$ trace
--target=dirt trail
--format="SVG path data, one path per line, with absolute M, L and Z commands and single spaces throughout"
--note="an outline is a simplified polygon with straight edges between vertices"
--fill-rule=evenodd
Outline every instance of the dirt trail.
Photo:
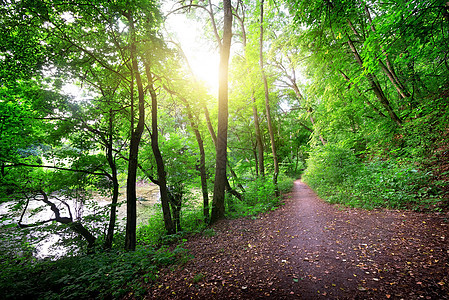
M 305 184 L 298 180 L 290 194 L 286 195 L 285 205 L 275 211 L 263 215 L 255 220 L 249 219 L 225 220 L 215 226 L 216 235 L 211 237 L 199 235 L 193 237 L 184 245 L 195 258 L 175 270 L 164 270 L 155 286 L 149 288 L 147 299 L 327 299 L 449 299 L 449 224 L 448 215 L 424 214 L 410 212 L 386 210 L 366 210 L 342 208 L 326 203 L 317 197 Z

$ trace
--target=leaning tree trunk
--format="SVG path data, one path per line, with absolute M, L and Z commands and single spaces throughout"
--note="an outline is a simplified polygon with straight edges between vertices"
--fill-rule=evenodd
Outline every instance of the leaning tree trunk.
M 199 130 L 198 125 L 199 122 L 196 122 L 192 112 L 192 110 L 187 99 L 184 98 L 168 88 L 169 87 L 163 86 L 167 91 L 172 94 L 176 94 L 184 103 L 186 107 L 188 118 L 195 135 L 200 153 L 200 164 L 198 168 L 200 173 L 202 194 L 203 196 L 203 214 L 205 223 L 208 223 L 210 218 L 209 200 L 209 196 L 207 182 L 206 163 L 206 159 L 203 139 Z M 213 136 L 214 146 L 216 143 L 216 138 L 210 119 L 209 113 L 206 106 L 206 105 L 203 99 L 200 103 L 201 103 L 204 108 L 206 119 L 207 124 L 209 131 L 213 131 Z M 179 44 L 175 43 L 178 48 L 181 55 L 184 59 L 190 71 L 193 76 L 193 72 L 191 68 L 188 60 Z
M 201 182 L 201 186 L 203 198 L 203 215 L 206 223 L 208 222 L 210 217 L 209 214 L 209 199 L 207 183 L 207 175 L 205 165 L 205 153 L 203 140 L 197 124 L 194 119 L 190 106 L 186 99 L 181 98 L 185 104 L 187 110 L 187 114 L 192 128 L 194 132 L 196 138 L 200 153 L 200 163 L 198 169 L 200 173 Z
M 381 117 L 386 118 L 386 116 L 364 95 L 362 93 L 356 85 L 355 88 L 360 97 Z M 348 88 L 351 88 L 351 81 L 349 77 L 343 72 L 340 70 L 339 72 L 348 83 Z
M 384 45 L 380 45 L 382 53 L 384 54 L 386 63 L 386 67 L 381 59 L 377 59 L 381 68 L 387 76 L 401 97 L 406 98 L 410 96 L 410 94 L 404 85 L 399 79 L 391 62 L 388 54 L 383 46 Z M 366 14 L 372 31 L 376 34 L 376 30 L 373 23 L 370 12 L 366 4 L 364 4 L 360 1 L 358 2 L 363 6 Z
M 61 212 L 57 205 L 50 201 L 48 197 L 47 193 L 42 190 L 38 192 L 43 196 L 42 202 L 49 206 L 55 216 L 55 217 L 49 220 L 42 221 L 31 224 L 23 224 L 22 220 L 29 203 L 29 197 L 28 200 L 27 205 L 20 218 L 18 224 L 19 228 L 23 228 L 36 227 L 41 225 L 47 223 L 55 221 L 62 224 L 66 224 L 71 230 L 80 235 L 87 241 L 88 245 L 88 253 L 92 252 L 93 248 L 95 244 L 96 238 L 80 221 L 74 221 L 71 214 L 70 207 L 64 202 L 69 212 L 69 217 L 65 217 L 61 216 Z
M 189 103 L 186 99 L 170 89 L 166 86 L 163 87 L 171 94 L 177 95 L 184 104 L 186 108 L 187 115 L 191 127 L 194 132 L 200 153 L 200 163 L 198 167 L 198 170 L 200 174 L 201 182 L 201 187 L 203 199 L 203 215 L 206 224 L 208 222 L 210 217 L 209 214 L 209 199 L 207 181 L 207 176 L 205 164 L 205 157 L 204 142 L 198 127 L 198 123 L 195 119 L 191 108 Z M 210 129 L 213 133 L 213 129 L 211 125 Z M 215 136 L 215 133 L 212 134 Z
M 153 80 L 151 72 L 147 63 L 146 66 L 146 71 L 148 82 L 148 86 L 151 97 L 152 103 L 152 123 L 151 144 L 156 163 L 161 201 L 162 208 L 165 228 L 168 234 L 175 234 L 175 226 L 172 221 L 170 209 L 170 202 L 167 185 L 167 181 L 164 163 L 160 150 L 158 142 L 158 114 L 157 97 L 156 92 L 153 85 Z
M 223 33 L 223 40 L 220 49 L 219 82 L 218 109 L 218 130 L 216 150 L 216 164 L 214 190 L 211 218 L 210 223 L 213 223 L 220 219 L 224 218 L 225 210 L 225 191 L 227 179 L 226 175 L 227 157 L 227 141 L 228 119 L 228 72 L 229 62 L 232 31 L 232 9 L 230 0 L 224 0 L 223 3 L 224 16 Z
M 375 75 L 369 72 L 366 76 L 376 96 L 381 104 L 385 109 L 390 117 L 396 124 L 400 126 L 402 125 L 402 121 L 397 115 L 394 111 L 390 104 L 390 103 L 383 92 L 382 88 L 381 88 Z M 363 62 L 349 35 L 347 35 L 348 40 L 348 44 L 357 62 L 362 69 L 363 67 Z

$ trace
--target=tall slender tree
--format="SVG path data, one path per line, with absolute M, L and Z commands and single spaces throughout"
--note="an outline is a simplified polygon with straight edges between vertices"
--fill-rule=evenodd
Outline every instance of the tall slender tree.
M 255 93 L 255 84 L 252 82 L 250 82 L 251 94 L 252 110 L 254 122 L 254 131 L 256 140 L 256 144 L 257 154 L 255 157 L 257 161 L 256 168 L 256 175 L 263 178 L 265 175 L 264 152 L 264 145 L 262 137 L 259 114 L 257 104 Z M 245 21 L 246 17 L 245 18 L 247 8 L 242 4 L 240 7 L 240 14 L 238 14 L 238 11 L 234 13 L 235 18 L 238 22 L 240 26 L 240 30 L 241 38 L 246 66 L 246 72 L 250 79 L 251 77 L 251 63 L 249 60 L 247 37 Z
M 270 139 L 273 158 L 274 169 L 273 180 L 276 187 L 276 194 L 279 195 L 279 192 L 277 187 L 277 183 L 279 172 L 279 165 L 276 147 L 275 135 L 271 115 L 271 111 L 269 95 L 268 84 L 266 75 L 264 69 L 264 57 L 263 53 L 264 35 L 264 0 L 261 0 L 259 5 L 260 9 L 260 20 L 259 52 L 259 62 L 260 68 L 264 89 L 265 104 L 265 108 L 267 123 Z
M 227 145 L 228 123 L 228 71 L 230 52 L 232 33 L 232 20 L 233 18 L 231 0 L 223 0 L 223 7 L 224 19 L 223 24 L 223 37 L 220 46 L 219 82 L 218 101 L 218 128 L 217 132 L 216 161 L 214 192 L 212 206 L 211 218 L 210 222 L 213 223 L 220 219 L 224 218 L 225 212 L 225 191 L 227 179 L 226 175 L 227 159 Z

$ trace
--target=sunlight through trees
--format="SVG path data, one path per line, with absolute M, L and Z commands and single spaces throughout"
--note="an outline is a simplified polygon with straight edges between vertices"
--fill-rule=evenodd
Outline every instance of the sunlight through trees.
M 445 212 L 448 208 L 448 170 L 449 6 L 443 1 L 271 1 L 267 0 L 181 1 L 160 2 L 156 0 L 100 1 L 70 0 L 62 2 L 17 0 L 0 2 L 0 224 L 4 237 L 0 244 L 2 263 L 20 260 L 31 262 L 40 250 L 38 244 L 57 235 L 68 256 L 114 249 L 133 251 L 142 247 L 159 247 L 172 238 L 177 241 L 187 233 L 202 230 L 221 219 L 253 215 L 276 207 L 290 181 L 301 176 L 324 199 L 330 202 L 371 209 L 378 207 Z M 145 222 L 138 222 L 138 215 L 144 215 Z M 158 192 L 149 197 L 149 188 Z

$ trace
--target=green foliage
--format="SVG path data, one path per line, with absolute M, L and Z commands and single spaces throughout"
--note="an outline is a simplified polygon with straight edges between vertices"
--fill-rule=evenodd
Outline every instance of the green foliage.
M 212 182 L 215 149 L 203 118 L 203 107 L 209 107 L 213 123 L 218 119 L 216 105 L 206 102 L 212 99 L 179 66 L 178 53 L 167 49 L 157 33 L 163 20 L 155 1 L 81 2 L 4 1 L 0 11 L 0 96 L 0 202 L 12 201 L 9 215 L 0 217 L 7 225 L 3 227 L 0 288 L 7 298 L 71 299 L 121 297 L 128 291 L 143 292 L 141 282 L 155 280 L 158 266 L 167 266 L 187 258 L 182 242 L 186 234 L 194 232 L 213 237 L 215 230 L 206 227 L 198 194 L 198 150 L 193 135 L 198 132 L 203 136 L 206 149 L 206 176 Z M 445 158 L 437 161 L 433 154 L 444 144 L 448 126 L 448 40 L 447 4 L 435 5 L 435 1 L 319 1 L 291 0 L 289 6 L 298 24 L 291 24 L 285 8 L 266 2 L 264 27 L 266 71 L 281 172 L 277 180 L 280 192 L 291 190 L 292 180 L 284 175 L 296 176 L 308 162 L 304 179 L 323 197 L 332 202 L 367 208 L 381 207 L 427 209 L 438 209 L 448 169 L 439 170 L 444 180 L 436 180 L 433 176 Z M 166 236 L 160 204 L 153 207 L 147 224 L 138 228 L 138 251 L 129 253 L 114 251 L 85 256 L 76 256 L 83 244 L 77 235 L 68 232 L 69 226 L 52 223 L 29 239 L 21 240 L 12 221 L 27 204 L 23 195 L 31 198 L 39 191 L 86 203 L 92 192 L 111 195 L 111 175 L 116 170 L 120 179 L 126 178 L 130 127 L 136 126 L 137 116 L 132 114 L 137 99 L 136 72 L 130 72 L 131 57 L 136 57 L 146 98 L 149 79 L 145 66 L 152 74 L 159 99 L 158 107 L 159 139 L 169 187 L 183 196 L 181 233 Z M 259 3 L 242 2 L 234 13 L 241 15 L 246 31 L 245 52 L 234 55 L 230 85 L 228 162 L 236 176 L 230 177 L 231 185 L 245 187 L 243 202 L 227 194 L 228 217 L 252 216 L 276 208 L 279 203 L 270 174 L 273 168 L 269 147 L 263 87 L 260 83 L 259 56 Z M 35 262 L 32 243 L 42 236 L 40 232 L 65 233 L 61 242 L 68 248 L 71 256 L 55 261 Z M 139 162 L 147 176 L 157 177 L 149 133 L 145 131 L 139 149 Z M 79 221 L 101 241 L 109 214 L 99 207 L 91 207 L 95 213 Z M 265 161 L 265 178 L 256 178 L 256 144 L 252 106 L 258 111 Z M 94 97 L 80 101 L 59 94 L 65 83 L 78 81 Z M 36 167 L 49 163 L 54 167 L 79 170 L 82 172 Z M 123 235 L 118 233 L 113 246 L 123 245 Z M 243 37 L 243 28 L 235 28 L 234 38 Z M 392 122 L 391 111 L 399 116 L 400 122 Z M 358 51 L 363 62 L 356 63 L 354 51 Z M 382 68 L 382 63 L 389 68 L 393 81 Z M 377 85 L 384 98 L 372 93 Z M 202 281 L 202 273 L 195 275 L 194 283 Z M 399 95 L 396 85 L 408 96 Z M 39 207 L 30 213 L 37 216 Z M 174 93 L 163 89 L 166 84 Z M 50 72 L 42 72 L 44 64 Z
M 328 145 L 313 150 L 308 161 L 308 167 L 303 178 L 320 196 L 330 202 L 371 209 L 379 207 L 396 208 L 428 209 L 441 200 L 438 196 L 438 187 L 430 183 L 431 173 L 419 170 L 414 166 L 402 161 L 393 159 L 385 160 L 375 160 L 364 162 L 354 154 L 354 151 L 343 146 Z
M 160 204 L 158 203 L 152 208 L 152 212 L 147 224 L 140 225 L 137 229 L 137 243 L 140 244 L 154 245 L 159 244 L 161 239 L 166 233 L 164 226 L 163 220 L 162 209 Z
M 216 235 L 216 233 L 214 229 L 212 228 L 208 228 L 204 230 L 203 229 L 202 235 L 204 236 L 211 237 Z
M 130 252 L 114 251 L 97 253 L 92 255 L 68 257 L 55 261 L 39 261 L 34 264 L 18 265 L 5 261 L 1 262 L 2 271 L 0 275 L 0 298 L 5 299 L 94 299 L 119 298 L 133 290 L 135 294 L 141 291 L 145 291 L 143 284 L 156 280 L 159 267 L 170 265 L 183 260 L 187 252 L 182 246 L 178 246 L 172 251 L 165 247 L 156 250 L 151 247 L 137 247 L 136 251 Z
M 368 1 L 339 1 L 327 2 L 325 10 L 319 1 L 300 1 L 287 1 L 296 21 L 295 28 L 302 28 L 294 44 L 304 59 L 301 63 L 309 80 L 304 93 L 313 111 L 311 115 L 314 119 L 310 156 L 304 178 L 323 197 L 330 201 L 368 208 L 382 207 L 428 209 L 438 207 L 442 202 L 441 191 L 444 185 L 435 175 L 444 172 L 445 161 L 436 158 L 436 152 L 444 152 L 449 117 L 447 112 L 448 68 L 447 31 L 449 23 L 443 15 L 447 15 L 447 5 L 437 5 L 431 1 L 396 1 L 390 2 Z M 448 179 L 441 175 L 443 181 Z
M 248 183 L 244 197 L 245 201 L 248 205 L 253 206 L 263 203 L 269 203 L 273 200 L 274 196 L 275 186 L 271 179 L 263 178 L 259 177 L 253 181 Z
M 198 283 L 202 281 L 204 279 L 205 275 L 201 273 L 197 273 L 199 274 L 196 274 L 192 280 L 193 283 Z
M 234 218 L 245 216 L 256 216 L 256 215 L 270 210 L 274 210 L 280 203 L 280 199 L 275 194 L 275 186 L 272 180 L 267 178 L 257 178 L 247 183 L 244 195 L 244 201 L 239 200 L 230 195 L 227 195 L 228 216 Z M 281 193 L 291 190 L 294 180 L 281 173 L 278 179 L 278 188 Z
M 181 211 L 182 217 L 182 227 L 185 232 L 200 232 L 205 229 L 207 225 L 204 221 L 202 201 L 199 198 L 199 194 L 195 197 L 193 193 L 188 194 L 188 198 L 185 202 L 183 207 Z
M 190 233 L 198 233 L 203 231 L 207 225 L 203 219 L 202 205 L 200 203 L 192 194 L 187 194 L 191 197 L 191 200 L 187 200 L 184 204 L 181 211 L 182 216 L 181 221 L 181 225 L 183 231 L 171 235 L 167 235 L 164 225 L 162 211 L 160 203 L 156 204 L 151 208 L 150 216 L 147 224 L 141 224 L 137 229 L 137 240 L 139 244 L 146 245 L 163 245 L 174 244 L 178 242 L 186 235 Z
M 278 177 L 278 188 L 281 194 L 282 193 L 286 193 L 290 192 L 293 187 L 295 179 L 291 177 L 286 175 L 285 173 L 281 173 Z
M 187 254 L 187 250 L 182 247 L 182 244 L 176 246 L 176 247 L 173 251 L 169 251 L 169 250 L 168 246 L 163 246 L 159 249 L 156 252 L 153 259 L 156 264 L 159 265 L 164 266 L 168 266 L 174 264 L 178 262 L 185 262 L 185 260 L 190 258 L 185 254 Z

